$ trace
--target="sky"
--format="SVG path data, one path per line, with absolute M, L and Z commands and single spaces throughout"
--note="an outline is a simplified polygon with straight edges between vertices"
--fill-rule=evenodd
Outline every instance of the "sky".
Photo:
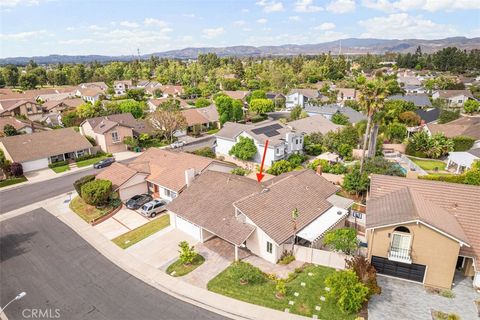
M 319 43 L 352 37 L 361 38 L 406 39 L 412 38 L 437 39 L 453 36 L 480 37 L 480 0 L 259 0 L 209 0 L 205 1 L 169 0 L 137 0 L 133 1 L 119 0 L 0 0 L 0 57 L 29 56 L 56 54 L 79 55 L 93 54 L 108 55 L 128 55 L 145 54 L 189 47 L 245 45 L 270 45 Z

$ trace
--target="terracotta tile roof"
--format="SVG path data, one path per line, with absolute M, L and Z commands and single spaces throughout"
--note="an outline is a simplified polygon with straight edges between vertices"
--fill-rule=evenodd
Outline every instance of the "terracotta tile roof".
M 139 173 L 135 170 L 130 168 L 126 165 L 119 163 L 115 162 L 109 166 L 109 167 L 97 174 L 96 179 L 102 179 L 111 181 L 113 186 L 114 190 L 118 189 L 121 186 L 136 174 Z
M 201 124 L 208 124 L 210 121 L 200 112 L 195 108 L 190 109 L 182 110 L 181 112 L 185 118 L 188 126 L 191 126 Z
M 271 238 L 278 244 L 282 244 L 293 235 L 293 231 L 291 217 L 291 212 L 296 208 L 299 212 L 299 216 L 297 220 L 297 231 L 301 230 L 333 206 L 326 199 L 339 190 L 338 187 L 329 182 L 322 177 L 317 175 L 313 170 L 308 170 L 299 171 L 293 172 L 285 176 L 281 175 L 279 179 L 269 183 L 263 191 L 237 201 L 233 204 Z
M 70 152 L 86 149 L 90 149 L 92 146 L 88 140 L 83 136 L 76 132 L 71 128 L 65 128 L 63 129 L 59 129 L 33 133 L 26 135 L 20 135 L 2 138 L 0 141 L 13 159 L 14 162 L 22 162 L 35 160 Z
M 17 119 L 12 117 L 0 117 L 0 131 L 3 131 L 4 126 L 8 124 L 12 125 L 15 129 L 20 130 L 26 127 L 28 127 L 31 125 L 30 124 Z
M 372 200 L 408 187 L 412 194 L 417 194 L 426 201 L 420 209 L 426 211 L 425 203 L 430 203 L 444 210 L 456 218 L 468 240 L 468 244 L 472 247 L 463 246 L 459 252 L 463 255 L 476 257 L 476 262 L 477 270 L 480 270 L 480 211 L 479 207 L 480 199 L 480 186 L 475 186 L 434 181 L 379 175 L 372 175 L 371 179 L 370 198 L 367 203 L 367 226 L 377 224 L 378 219 L 387 219 L 385 218 L 371 217 L 371 213 L 368 206 Z M 437 225 L 450 232 L 456 232 L 449 229 L 450 219 L 446 220 L 444 214 L 435 215 L 435 211 L 428 210 L 428 220 Z M 389 210 L 383 210 L 383 215 L 389 214 Z M 415 201 L 422 202 L 421 198 Z
M 230 174 L 207 170 L 195 179 L 191 185 L 167 206 L 167 209 L 187 220 L 206 229 L 220 237 L 234 244 L 239 245 L 245 241 L 255 228 L 254 226 L 240 221 L 235 218 L 235 209 L 232 204 L 235 200 L 253 193 L 261 191 L 261 185 L 254 180 L 248 178 Z

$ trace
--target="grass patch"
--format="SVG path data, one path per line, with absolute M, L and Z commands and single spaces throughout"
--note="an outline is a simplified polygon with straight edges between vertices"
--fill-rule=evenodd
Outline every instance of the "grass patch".
M 99 218 L 105 215 L 111 211 L 113 207 L 108 205 L 103 208 L 98 208 L 94 206 L 88 205 L 81 197 L 77 196 L 70 203 L 69 207 L 73 211 L 78 215 L 85 221 L 89 223 L 95 219 Z
M 59 173 L 64 172 L 70 170 L 70 169 L 69 165 L 62 165 L 64 166 L 60 166 L 51 168 L 55 173 Z
M 27 181 L 27 178 L 23 176 L 16 178 L 12 178 L 0 181 L 0 188 L 16 184 Z
M 184 265 L 180 260 L 178 260 L 173 263 L 167 268 L 166 273 L 175 277 L 180 277 L 185 275 L 189 273 L 204 263 L 205 259 L 204 257 L 199 254 L 197 254 L 194 259 L 192 263 L 188 265 Z M 173 276 L 172 274 L 175 270 L 175 274 Z
M 154 220 L 145 224 L 118 237 L 111 240 L 116 244 L 123 249 L 125 249 L 137 243 L 155 233 L 161 230 L 170 225 L 169 216 L 168 214 L 161 216 Z
M 283 311 L 288 307 L 292 313 L 310 317 L 315 313 L 320 319 L 343 320 L 355 319 L 356 315 L 352 314 L 343 314 L 336 305 L 336 301 L 327 300 L 323 302 L 320 300 L 320 296 L 325 296 L 325 286 L 324 281 L 327 276 L 336 271 L 331 268 L 320 266 L 309 265 L 302 271 L 295 272 L 286 283 L 287 293 L 283 299 L 279 299 L 275 297 L 276 281 L 270 279 L 264 274 L 264 280 L 242 285 L 239 280 L 240 273 L 236 264 L 234 263 L 207 284 L 208 290 L 243 301 Z M 320 306 L 322 310 L 316 311 L 315 306 Z M 295 301 L 294 305 L 289 305 L 289 301 Z M 300 293 L 298 297 L 293 294 L 296 292 Z M 305 287 L 301 286 L 302 282 L 306 283 Z M 308 276 L 309 272 L 313 276 Z
M 447 164 L 442 161 L 430 159 L 427 160 L 414 158 L 413 157 L 409 157 L 409 159 L 419 166 L 424 170 L 429 171 L 433 171 L 437 168 L 439 170 L 445 170 Z
M 212 129 L 207 131 L 207 134 L 211 135 L 215 134 L 221 130 L 217 128 L 216 129 Z
M 89 159 L 77 162 L 76 161 L 77 167 L 83 167 L 87 166 L 92 165 L 97 162 L 106 158 L 108 158 L 108 156 L 100 156 L 98 157 Z

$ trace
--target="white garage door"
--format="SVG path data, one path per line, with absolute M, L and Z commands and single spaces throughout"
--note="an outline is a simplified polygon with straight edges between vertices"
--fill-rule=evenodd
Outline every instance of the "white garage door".
M 23 171 L 26 172 L 37 170 L 41 169 L 48 168 L 48 158 L 43 158 L 45 159 L 41 159 L 25 162 L 22 163 Z
M 125 188 L 121 188 L 119 192 L 120 199 L 123 201 L 126 201 L 135 195 L 143 194 L 144 193 L 148 193 L 147 183 L 142 183 L 136 185 Z
M 178 229 L 190 235 L 199 241 L 201 241 L 201 234 L 200 227 L 196 226 L 193 224 L 177 216 L 176 216 L 175 220 L 176 226 Z

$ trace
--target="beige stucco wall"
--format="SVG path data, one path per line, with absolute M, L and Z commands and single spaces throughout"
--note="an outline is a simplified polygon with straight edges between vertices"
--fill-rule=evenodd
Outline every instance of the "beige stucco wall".
M 133 135 L 133 130 L 130 128 L 122 126 L 116 126 L 103 134 L 105 140 L 105 144 L 106 150 L 103 151 L 107 152 L 112 153 L 124 151 L 128 148 L 127 147 L 124 143 L 123 145 L 123 139 L 126 137 L 132 137 Z M 115 143 L 113 142 L 111 133 L 116 131 L 118 134 L 119 140 L 120 141 Z
M 409 229 L 412 236 L 411 244 L 412 260 L 413 263 L 425 265 L 427 266 L 424 282 L 424 286 L 429 286 L 443 288 L 450 288 L 453 280 L 457 258 L 458 258 L 460 247 L 459 243 L 448 237 L 422 224 L 411 223 L 403 225 Z M 373 255 L 381 257 L 388 257 L 388 251 L 391 239 L 389 235 L 394 231 L 395 227 L 387 227 L 373 230 L 368 230 L 367 234 L 368 248 L 368 254 L 369 260 Z

